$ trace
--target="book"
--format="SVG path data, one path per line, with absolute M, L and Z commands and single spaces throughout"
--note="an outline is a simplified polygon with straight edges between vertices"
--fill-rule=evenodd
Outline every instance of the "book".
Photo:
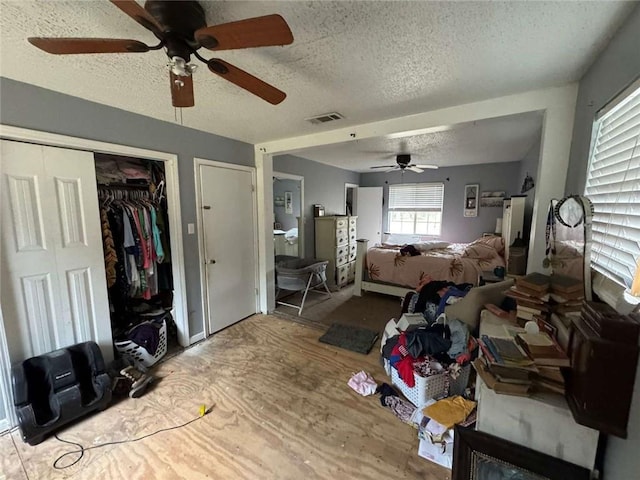
M 564 384 L 565 382 L 564 377 L 560 368 L 558 367 L 538 366 L 535 373 L 536 373 L 537 377 L 553 381 L 557 383 Z
M 472 364 L 478 375 L 487 386 L 489 388 L 500 394 L 504 394 L 520 396 L 529 396 L 530 385 L 517 384 L 499 381 L 487 368 L 485 364 L 479 359 L 475 359 Z
M 546 333 L 540 332 L 541 333 L 529 334 L 531 333 L 518 334 L 515 338 L 536 365 L 549 366 L 555 366 L 570 367 L 570 360 L 566 354 L 558 344 Z
M 562 275 L 557 274 L 553 274 L 550 278 L 550 288 L 552 292 L 563 294 L 567 294 L 584 291 L 584 285 L 583 281 L 578 279 Z
M 550 287 L 550 277 L 541 273 L 535 272 L 520 278 L 516 281 L 517 286 L 525 288 L 532 291 L 538 292 L 539 294 L 543 294 L 547 293 Z
M 555 393 L 563 395 L 565 394 L 565 389 L 564 384 L 559 383 L 545 379 L 541 378 L 533 378 L 531 383 L 533 388 L 537 390 L 549 391 Z
M 545 317 L 537 315 L 531 320 L 537 321 L 536 322 L 540 331 L 548 334 L 551 338 L 555 339 L 557 335 L 557 328 L 547 321 Z
M 542 309 L 538 308 L 534 308 L 523 305 L 518 304 L 517 309 L 518 311 L 529 312 L 535 315 L 539 315 L 546 311 Z

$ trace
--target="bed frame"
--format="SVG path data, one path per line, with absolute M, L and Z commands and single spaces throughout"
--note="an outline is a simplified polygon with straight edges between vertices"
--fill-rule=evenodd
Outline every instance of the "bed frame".
M 357 245 L 354 295 L 361 296 L 363 291 L 377 292 L 402 298 L 409 292 L 415 291 L 415 289 L 407 287 L 389 284 L 373 282 L 364 280 L 365 271 L 365 259 L 368 248 L 368 239 L 357 239 Z

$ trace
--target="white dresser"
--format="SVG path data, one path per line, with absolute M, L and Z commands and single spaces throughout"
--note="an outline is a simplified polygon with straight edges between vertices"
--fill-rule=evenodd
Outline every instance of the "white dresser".
M 356 242 L 357 234 L 357 216 L 324 216 L 315 218 L 315 258 L 329 261 L 326 272 L 328 285 L 339 288 L 355 280 L 355 263 L 357 246 Z
M 514 196 L 503 201 L 503 209 L 502 235 L 505 245 L 505 259 L 509 259 L 509 248 L 518 236 L 528 244 L 528 239 L 523 239 L 524 229 L 524 215 L 526 196 Z

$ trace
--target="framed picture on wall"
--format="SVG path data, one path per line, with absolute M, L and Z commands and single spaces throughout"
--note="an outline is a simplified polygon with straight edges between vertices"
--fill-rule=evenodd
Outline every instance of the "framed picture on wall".
M 292 192 L 288 191 L 285 194 L 284 200 L 285 212 L 287 214 L 292 214 L 293 212 L 292 197 Z
M 477 217 L 479 198 L 479 184 L 471 184 L 465 185 L 464 196 L 464 217 Z

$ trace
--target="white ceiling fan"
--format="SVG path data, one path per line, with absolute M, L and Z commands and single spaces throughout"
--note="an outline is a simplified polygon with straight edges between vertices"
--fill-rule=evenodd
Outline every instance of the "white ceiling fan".
M 403 174 L 406 169 L 416 173 L 422 173 L 426 169 L 438 169 L 438 165 L 417 165 L 411 163 L 411 154 L 397 154 L 395 157 L 396 161 L 396 165 L 374 166 L 369 168 L 374 169 L 385 169 L 386 172 L 397 170 L 400 170 Z

